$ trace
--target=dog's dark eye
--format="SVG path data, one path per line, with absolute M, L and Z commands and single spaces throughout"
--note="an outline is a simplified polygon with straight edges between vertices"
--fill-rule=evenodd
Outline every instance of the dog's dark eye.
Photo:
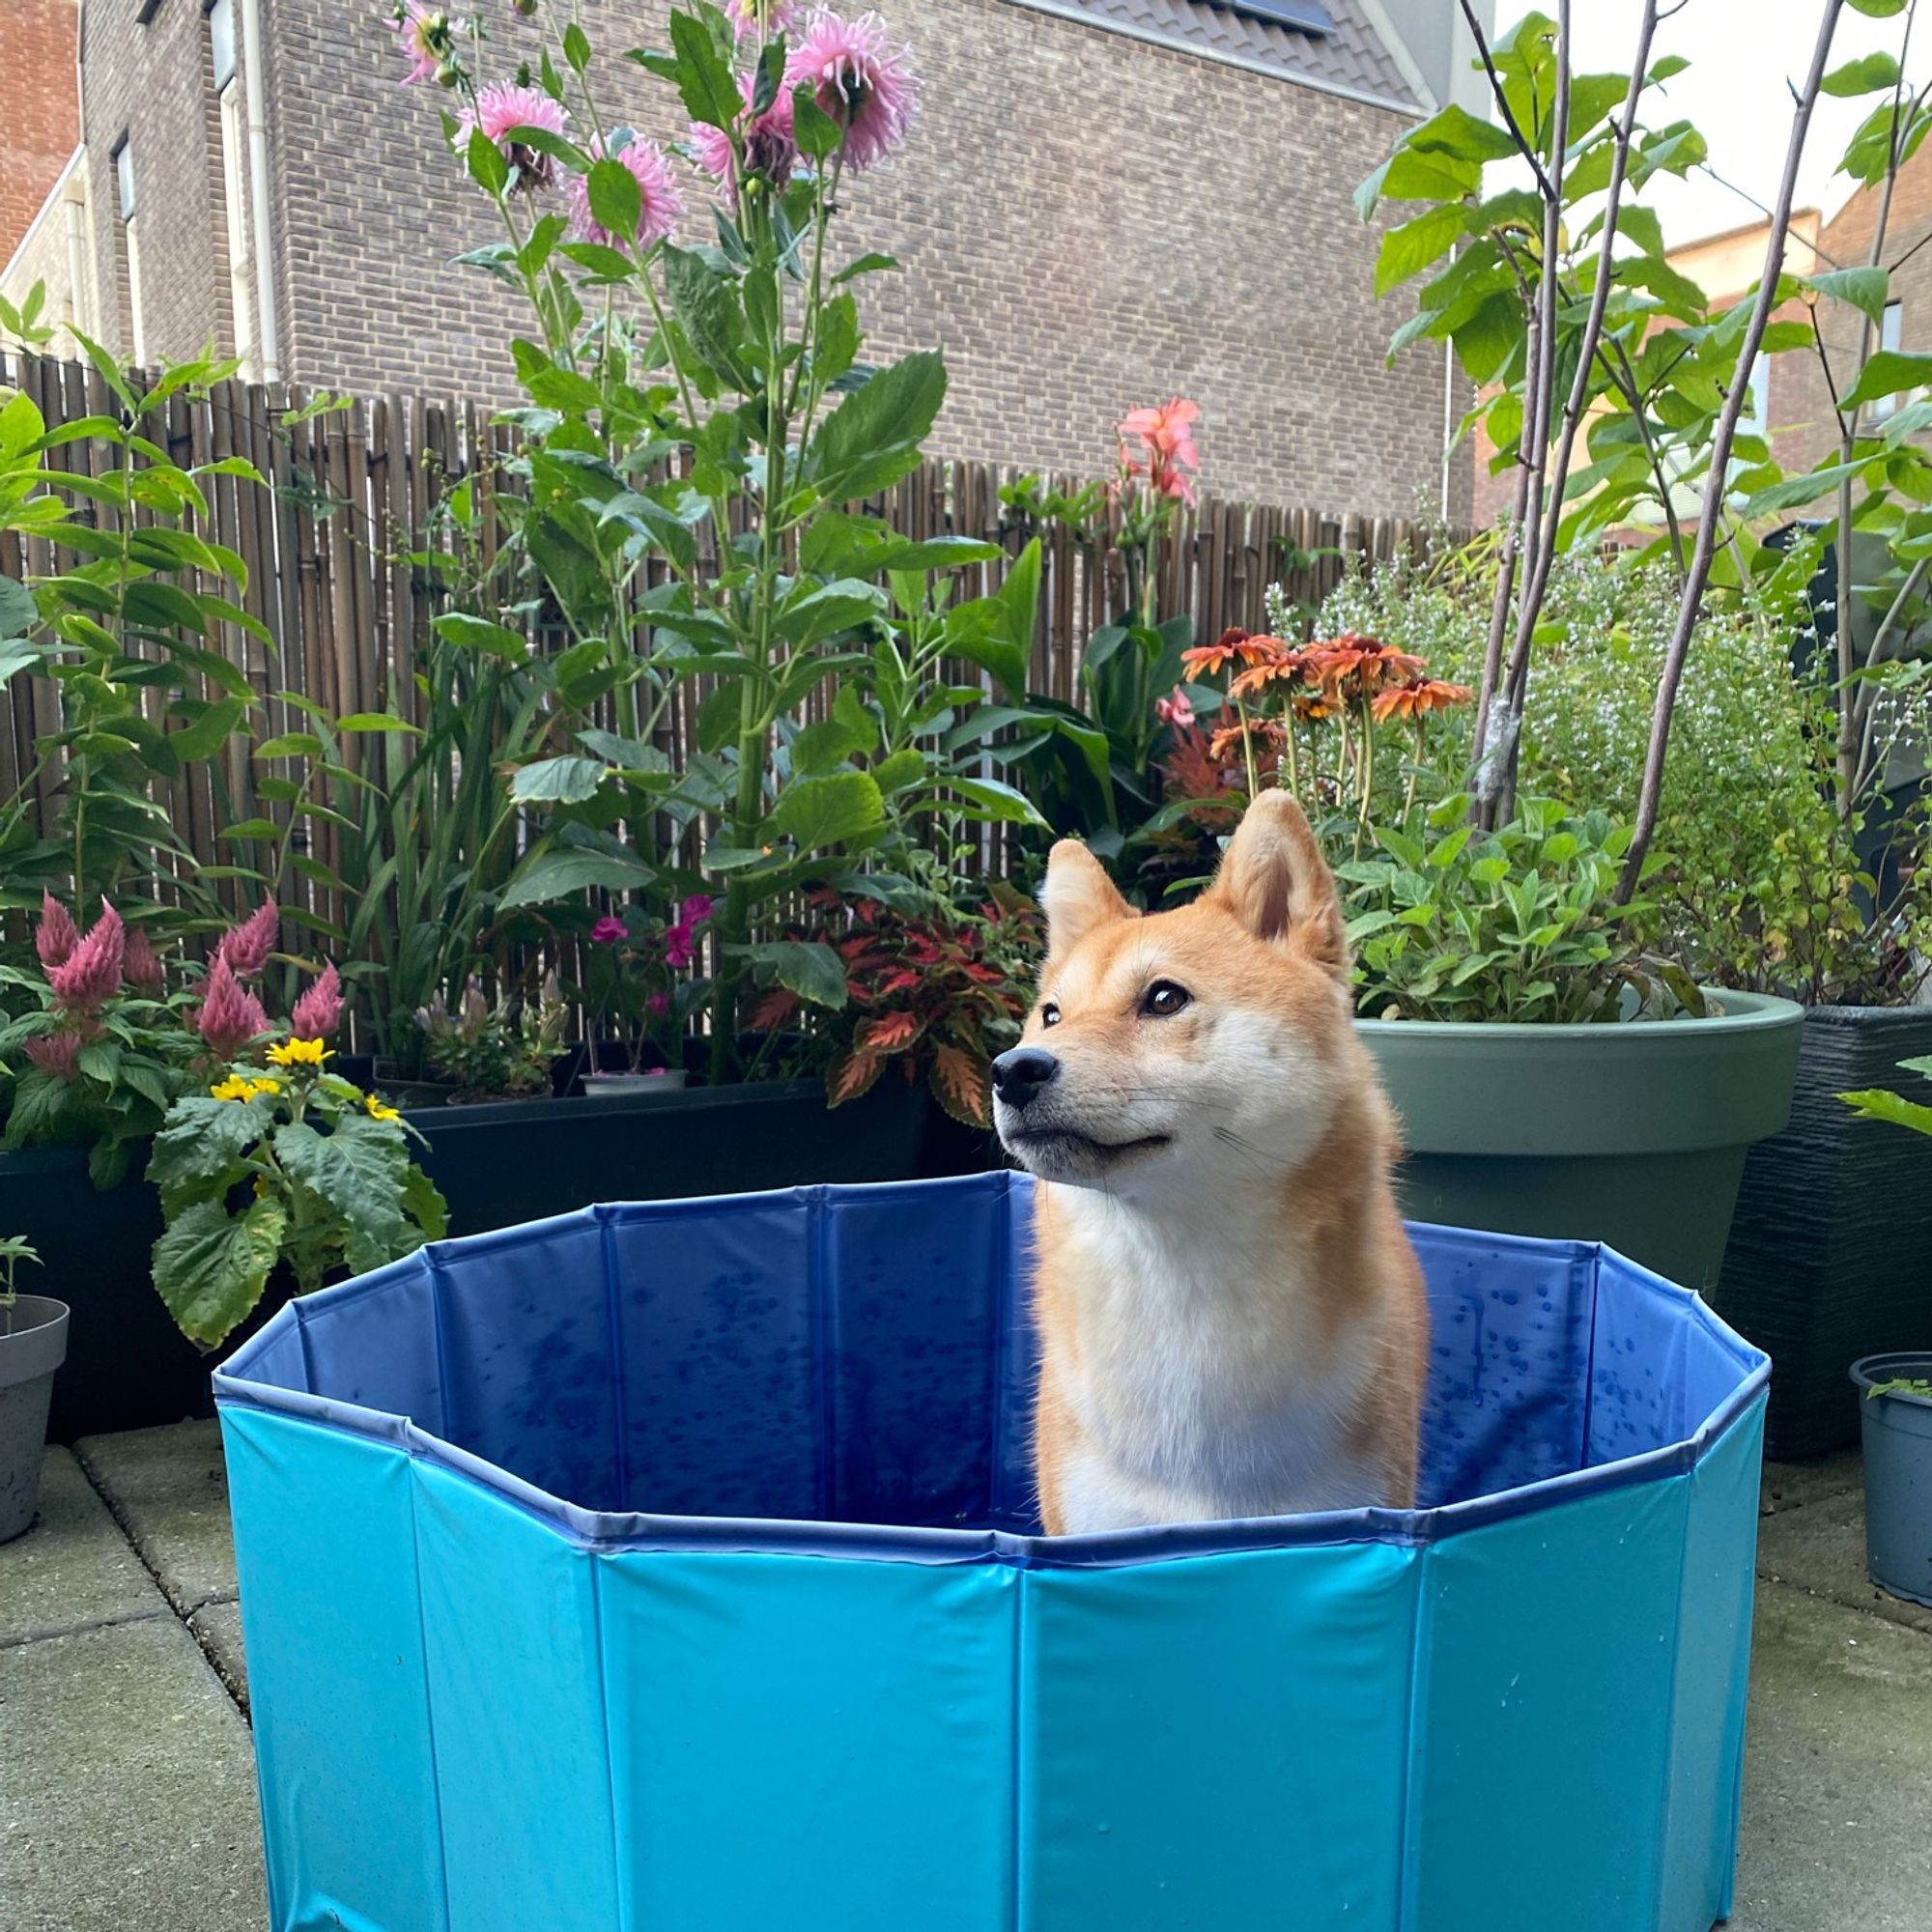
M 1158 981 L 1149 988 L 1142 1001 L 1142 1010 L 1151 1016 L 1167 1017 L 1176 1014 L 1190 1003 L 1190 996 L 1185 989 L 1171 981 Z
M 1060 1009 L 1056 1003 L 1048 1002 L 1040 1007 L 1038 1016 L 1043 1027 L 1050 1027 L 1058 1024 L 1061 1018 Z

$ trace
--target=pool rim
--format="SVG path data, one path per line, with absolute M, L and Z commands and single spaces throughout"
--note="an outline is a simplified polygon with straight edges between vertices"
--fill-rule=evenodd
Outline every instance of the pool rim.
M 1736 1364 L 1741 1379 L 1689 1435 L 1655 1449 L 1427 1510 L 1378 1508 L 1162 1525 L 1060 1538 L 987 1528 L 944 1528 L 792 1519 L 695 1516 L 585 1510 L 392 1412 L 247 1378 L 246 1368 L 293 1326 L 300 1335 L 312 1311 L 336 1310 L 416 1273 L 428 1278 L 450 1261 L 646 1211 L 654 1218 L 681 1218 L 732 1206 L 1000 1183 L 1008 1201 L 1027 1178 L 997 1171 L 956 1179 L 822 1185 L 679 1201 L 604 1204 L 518 1227 L 436 1242 L 383 1268 L 289 1302 L 212 1378 L 217 1408 L 266 1411 L 335 1434 L 388 1445 L 490 1492 L 593 1554 L 696 1552 L 799 1555 L 949 1566 L 993 1563 L 1019 1569 L 1113 1569 L 1186 1558 L 1302 1548 L 1374 1545 L 1419 1548 L 1577 1500 L 1689 1473 L 1766 1402 L 1771 1359 L 1729 1327 L 1700 1296 L 1600 1242 L 1516 1236 L 1420 1223 L 1408 1225 L 1444 1245 L 1521 1252 L 1600 1268 L 1606 1257 L 1624 1270 L 1631 1287 L 1678 1302 Z

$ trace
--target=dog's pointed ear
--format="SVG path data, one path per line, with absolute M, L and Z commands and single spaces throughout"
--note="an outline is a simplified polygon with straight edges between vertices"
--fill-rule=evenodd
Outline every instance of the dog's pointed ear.
M 1348 973 L 1349 961 L 1342 911 L 1334 878 L 1299 803 L 1279 788 L 1262 791 L 1249 807 L 1227 848 L 1208 898 L 1227 909 L 1258 939 L 1290 949 L 1340 977 Z
M 1064 838 L 1052 847 L 1040 897 L 1047 919 L 1049 959 L 1062 959 L 1089 933 L 1103 924 L 1139 916 L 1121 895 L 1100 863 L 1081 841 Z

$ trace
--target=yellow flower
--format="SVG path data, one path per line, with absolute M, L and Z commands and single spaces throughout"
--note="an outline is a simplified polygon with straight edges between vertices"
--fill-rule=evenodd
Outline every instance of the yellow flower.
M 267 1197 L 270 1190 L 266 1177 L 258 1174 L 254 1179 L 253 1185 L 254 1197 L 259 1200 Z
M 320 1068 L 327 1059 L 333 1057 L 332 1052 L 325 1048 L 321 1039 L 301 1039 L 291 1037 L 288 1041 L 269 1049 L 268 1058 L 271 1064 L 279 1066 L 305 1065 Z
M 254 1079 L 252 1083 L 253 1093 L 257 1094 L 279 1094 L 282 1090 L 282 1083 L 276 1079 L 265 1076 Z
M 380 1101 L 376 1095 L 368 1094 L 365 1097 L 365 1107 L 370 1117 L 379 1122 L 394 1122 L 400 1120 L 401 1116 L 398 1110 Z
M 252 1097 L 255 1090 L 251 1082 L 239 1076 L 232 1075 L 211 1088 L 212 1096 L 220 1101 L 246 1101 Z

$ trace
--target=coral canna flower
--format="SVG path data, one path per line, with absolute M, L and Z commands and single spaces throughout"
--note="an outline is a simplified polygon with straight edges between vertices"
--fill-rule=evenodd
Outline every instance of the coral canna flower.
M 1162 723 L 1180 727 L 1192 725 L 1196 721 L 1195 711 L 1184 690 L 1177 686 L 1170 696 L 1156 699 L 1153 707 L 1156 718 Z
M 79 933 L 75 922 L 65 906 L 48 892 L 43 892 L 43 906 L 35 930 L 36 952 L 43 969 L 51 969 L 64 963 L 79 942 Z
M 1162 406 L 1132 410 L 1120 423 L 1123 466 L 1130 474 L 1146 474 L 1151 488 L 1159 496 L 1180 499 L 1192 506 L 1198 501 L 1192 478 L 1200 466 L 1192 429 L 1201 416 L 1198 404 L 1178 396 Z M 1139 459 L 1127 455 L 1126 439 L 1133 438 L 1140 443 Z
M 48 971 L 47 980 L 56 1004 L 73 1012 L 94 1013 L 121 989 L 127 938 L 121 918 L 103 898 L 100 917 L 62 964 Z

